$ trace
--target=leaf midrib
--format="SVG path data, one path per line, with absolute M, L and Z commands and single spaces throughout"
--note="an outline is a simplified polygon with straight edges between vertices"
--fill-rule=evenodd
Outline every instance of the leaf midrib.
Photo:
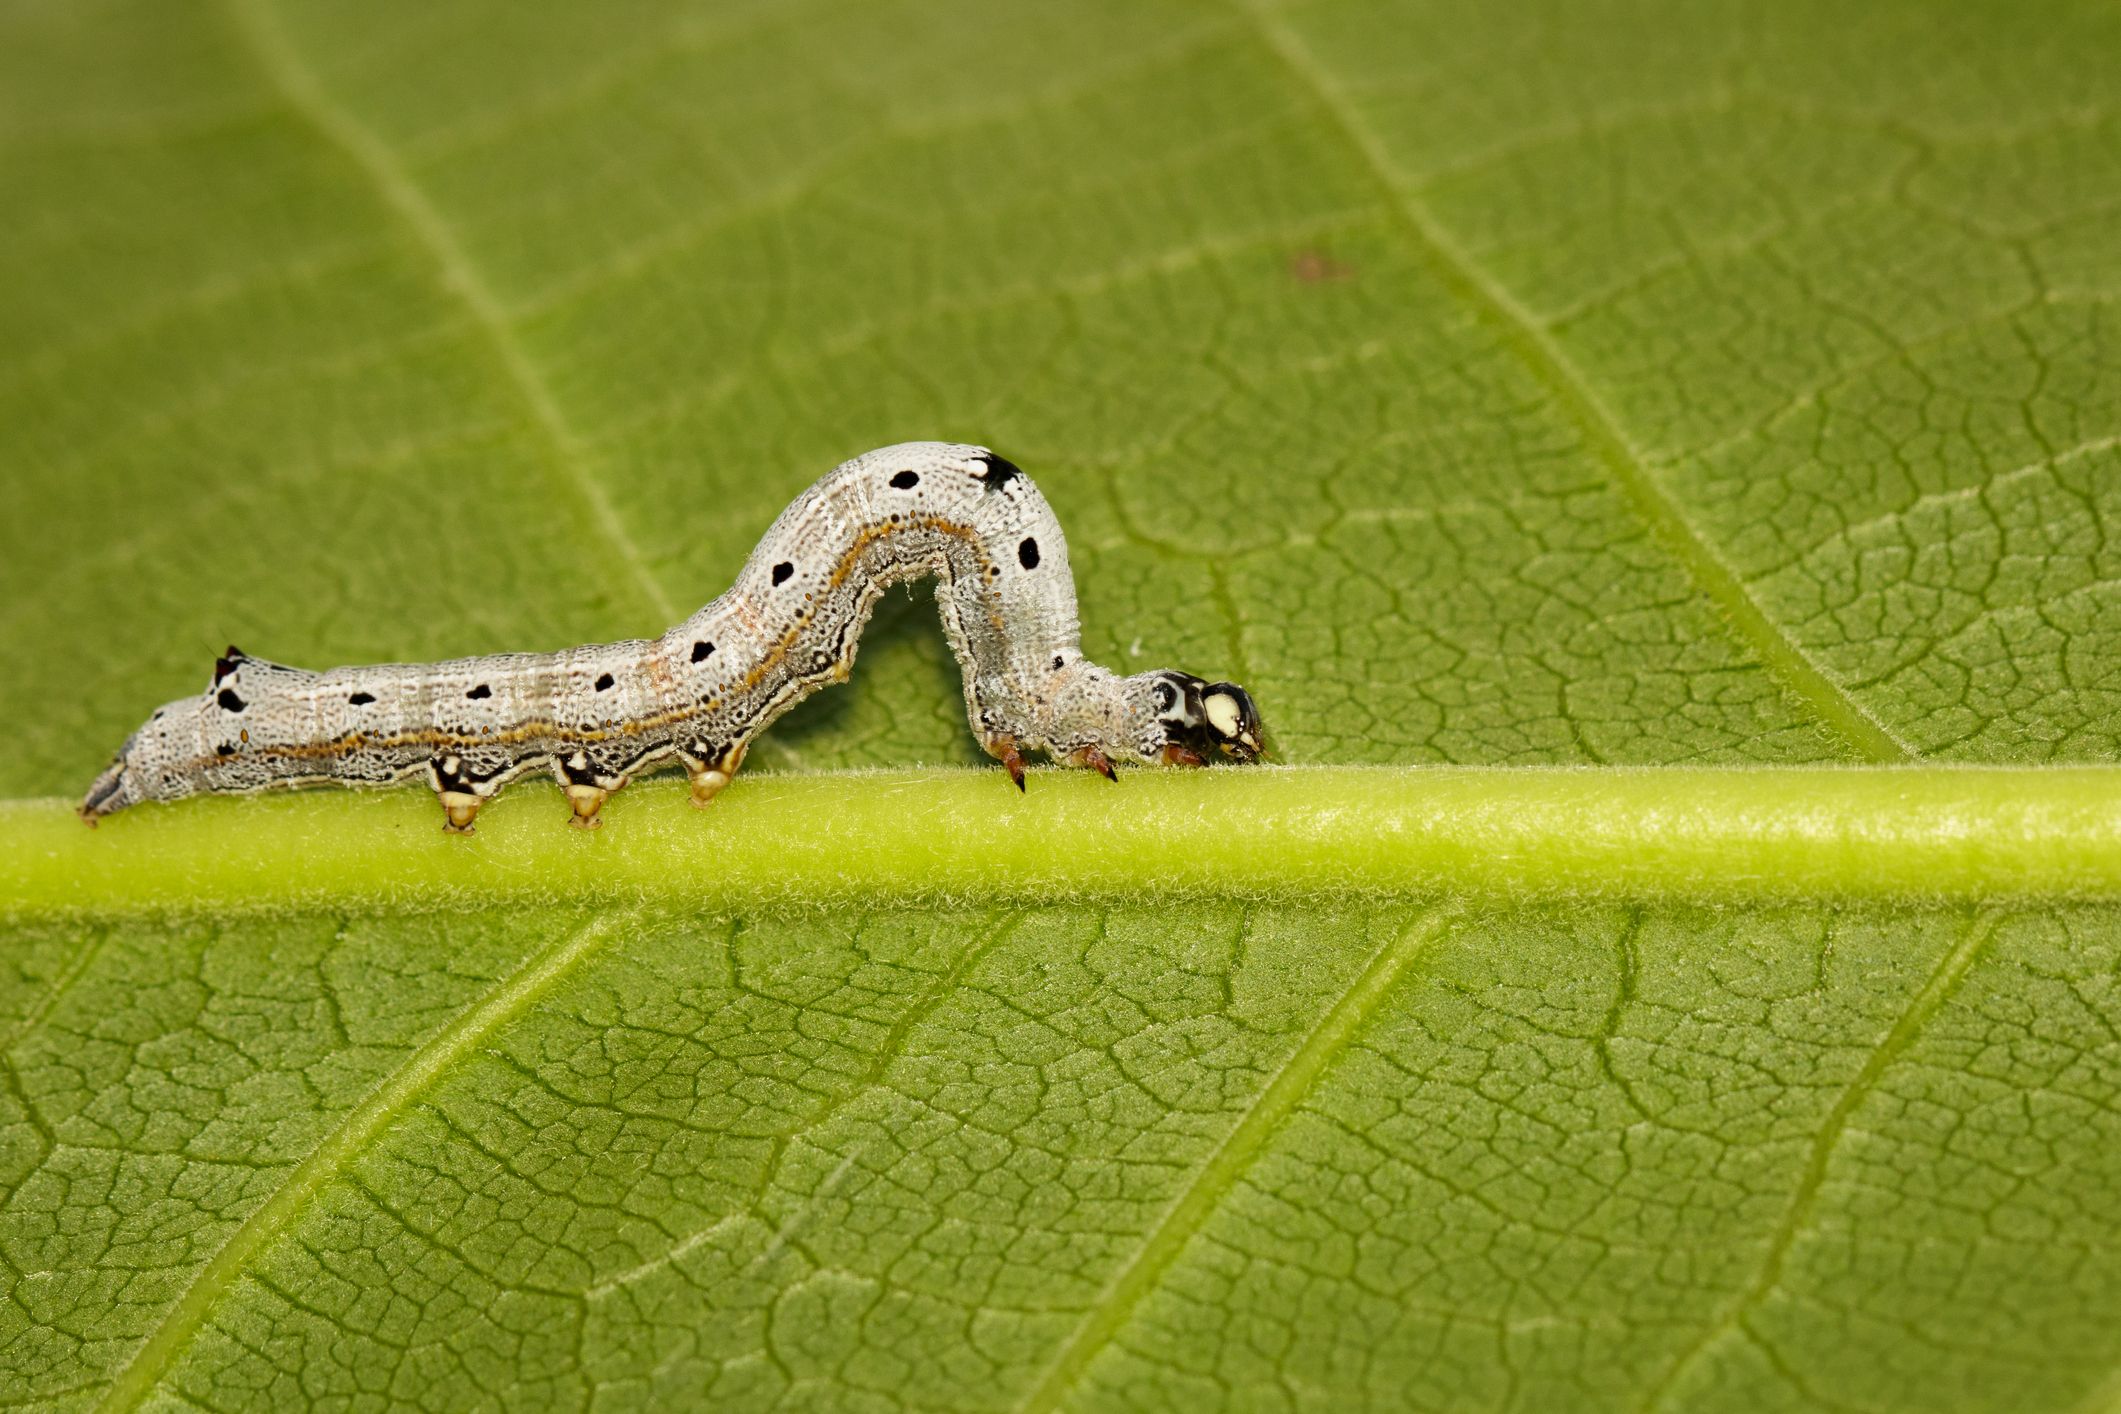
M 708 812 L 693 810 L 678 779 L 646 778 L 613 798 L 598 832 L 563 829 L 570 812 L 549 782 L 519 784 L 483 811 L 476 837 L 448 837 L 425 790 L 285 793 L 136 807 L 86 831 L 64 802 L 0 802 L 0 915 L 79 917 L 164 912 L 224 916 L 288 909 L 360 910 L 650 900 L 681 906 L 811 909 L 962 900 L 1027 905 L 1087 898 L 1251 898 L 1276 901 L 1466 892 L 1501 897 L 1693 898 L 1729 903 L 1831 898 L 2121 898 L 2121 767 L 1970 767 L 1963 766 L 1690 768 L 1269 767 L 1125 772 L 1115 785 L 1086 772 L 1038 769 L 1020 796 L 997 769 L 743 775 Z

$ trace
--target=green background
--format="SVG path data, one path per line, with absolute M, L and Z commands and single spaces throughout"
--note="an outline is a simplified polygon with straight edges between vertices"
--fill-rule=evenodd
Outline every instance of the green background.
M 7 3 L 0 18 L 0 692 L 0 797 L 73 797 L 154 703 L 198 689 L 224 643 L 306 666 L 536 648 L 655 632 L 720 590 L 778 508 L 835 461 L 879 443 L 934 436 L 992 444 L 1036 476 L 1068 530 L 1092 657 L 1243 681 L 1292 765 L 2111 764 L 2121 752 L 2120 11 L 2093 4 L 949 4 Z M 2074 896 L 1801 898 L 1416 888 L 1033 902 L 967 887 L 918 908 L 886 880 L 756 909 L 674 887 L 633 903 L 401 898 L 379 873 L 271 910 L 186 875 L 154 912 L 12 906 L 0 952 L 0 1399 L 38 1407 L 643 1407 L 697 1399 L 736 1408 L 2112 1409 L 2121 1391 L 2121 912 Z M 809 703 L 760 744 L 749 773 L 978 762 L 931 609 L 893 595 L 848 686 Z M 427 827 L 434 806 L 331 799 L 303 816 L 330 832 Z M 113 819 L 94 839 L 215 838 L 213 801 Z M 680 867 L 713 878 L 713 842 L 766 787 L 739 782 Z M 480 836 L 557 828 L 565 807 L 541 785 Z M 0 820 L 0 847 L 25 850 L 60 806 L 23 803 Z

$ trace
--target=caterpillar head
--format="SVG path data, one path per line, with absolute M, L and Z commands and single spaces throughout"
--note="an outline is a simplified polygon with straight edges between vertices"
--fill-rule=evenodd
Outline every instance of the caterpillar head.
M 1256 761 L 1262 755 L 1264 738 L 1258 711 L 1248 692 L 1231 682 L 1210 683 L 1191 675 L 1165 670 L 1141 675 L 1137 680 L 1146 687 L 1152 731 L 1141 740 L 1142 756 L 1166 764 L 1199 765 L 1222 756 L 1244 764 Z

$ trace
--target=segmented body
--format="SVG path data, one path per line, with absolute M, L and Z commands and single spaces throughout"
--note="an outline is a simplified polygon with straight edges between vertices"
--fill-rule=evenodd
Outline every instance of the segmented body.
M 164 705 L 127 742 L 80 807 L 88 822 L 137 802 L 305 784 L 381 785 L 421 777 L 440 795 L 451 828 L 468 831 L 479 806 L 513 778 L 546 766 L 569 792 L 577 823 L 594 824 L 604 798 L 634 775 L 675 759 L 689 772 L 695 803 L 704 804 L 733 776 L 751 739 L 819 686 L 846 679 L 875 601 L 889 585 L 932 574 L 948 640 L 962 667 L 968 716 L 979 739 L 1022 782 L 1022 753 L 1038 749 L 1109 774 L 1112 760 L 1194 764 L 1218 752 L 1249 761 L 1259 749 L 1258 718 L 1241 689 L 1166 670 L 1123 677 L 1081 657 L 1075 592 L 1063 532 L 1043 496 L 1018 468 L 980 446 L 908 442 L 846 461 L 803 493 L 774 522 L 728 591 L 662 636 L 572 649 L 310 672 L 246 656 L 231 647 L 204 694 Z

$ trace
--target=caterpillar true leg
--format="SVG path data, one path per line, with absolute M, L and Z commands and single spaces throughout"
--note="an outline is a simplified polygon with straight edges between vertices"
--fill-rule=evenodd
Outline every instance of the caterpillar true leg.
M 1007 771 L 1020 793 L 1026 791 L 1026 762 L 1015 739 L 1007 735 L 987 739 L 984 743 L 985 749 L 999 760 Z
M 1081 748 L 1070 754 L 1069 759 L 1071 764 L 1098 772 L 1111 781 L 1117 782 L 1117 774 L 1112 762 L 1095 746 Z
M 1018 467 L 982 447 L 924 441 L 883 448 L 842 464 L 790 503 L 754 550 L 729 591 L 659 637 L 564 650 L 310 672 L 227 651 L 203 694 L 164 705 L 128 740 L 79 806 L 88 823 L 138 802 L 308 784 L 381 785 L 423 775 L 439 796 L 450 831 L 469 834 L 481 806 L 519 773 L 549 765 L 569 799 L 572 823 L 594 828 L 605 800 L 631 777 L 677 758 L 690 776 L 692 802 L 704 806 L 732 781 L 750 741 L 806 695 L 846 678 L 870 610 L 887 585 L 932 575 L 945 632 L 963 673 L 966 710 L 976 736 L 1022 790 L 1027 756 L 1038 751 L 1116 779 L 1115 764 L 1197 766 L 1211 760 L 1256 761 L 1264 743 L 1257 710 L 1242 688 L 1167 669 L 1120 676 L 1082 656 L 1067 540 L 1044 497 Z

